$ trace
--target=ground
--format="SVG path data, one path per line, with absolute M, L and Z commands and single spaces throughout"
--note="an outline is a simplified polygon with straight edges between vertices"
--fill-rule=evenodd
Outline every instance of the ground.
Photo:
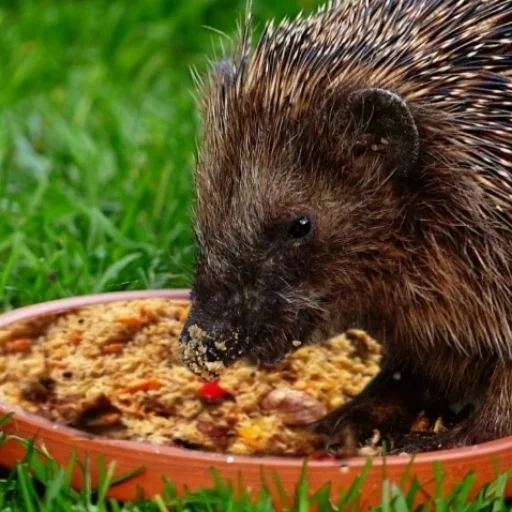
M 3 0 L 0 5 L 0 307 L 4 310 L 51 299 L 101 291 L 188 286 L 194 254 L 190 217 L 195 146 L 199 128 L 193 93 L 192 66 L 203 74 L 208 60 L 218 54 L 228 35 L 233 35 L 246 4 L 246 0 L 80 0 Z M 45 469 L 31 459 L 0 479 L 0 510 L 107 510 L 101 493 L 71 493 L 65 473 L 54 467 Z M 265 495 L 254 507 L 234 500 L 229 489 L 218 487 L 189 497 L 184 501 L 175 501 L 170 486 L 167 494 L 151 502 L 124 505 L 108 504 L 108 510 L 205 510 L 272 510 Z M 262 20 L 312 10 L 320 0 L 253 0 L 254 17 L 260 29 Z M 456 510 L 504 510 L 501 479 L 478 500 L 467 505 L 464 496 L 471 479 L 463 483 L 459 494 L 437 502 L 446 508 L 456 506 Z M 382 510 L 408 510 L 407 497 L 384 498 Z M 299 510 L 307 510 L 307 500 L 302 495 Z M 326 499 L 321 498 L 326 510 L 332 510 Z

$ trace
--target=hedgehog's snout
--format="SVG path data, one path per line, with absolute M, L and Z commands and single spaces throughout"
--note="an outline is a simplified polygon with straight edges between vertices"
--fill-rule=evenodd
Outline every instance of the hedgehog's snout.
M 220 372 L 224 366 L 228 366 L 241 357 L 245 355 L 243 344 L 232 315 L 223 314 L 210 312 L 198 304 L 193 304 L 189 315 L 180 335 L 179 344 L 182 363 L 195 373 L 212 375 Z
M 212 342 L 206 340 L 201 342 L 204 347 L 204 358 L 206 362 L 217 362 L 220 358 L 218 352 L 215 348 Z M 180 336 L 179 342 L 182 349 L 181 352 L 185 351 L 185 347 L 189 346 L 194 343 L 194 337 L 191 333 L 190 326 L 185 326 L 182 330 Z M 192 329 L 196 328 L 199 330 L 203 330 L 198 326 L 193 326 Z

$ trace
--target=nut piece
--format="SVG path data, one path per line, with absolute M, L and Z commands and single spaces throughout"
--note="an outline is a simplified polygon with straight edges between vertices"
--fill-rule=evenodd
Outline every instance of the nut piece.
M 263 409 L 274 412 L 279 415 L 285 425 L 295 426 L 306 425 L 319 419 L 326 414 L 326 407 L 314 397 L 307 393 L 289 388 L 282 387 L 273 390 L 264 398 L 261 405 Z
M 415 421 L 413 423 L 410 429 L 410 432 L 413 433 L 427 432 L 430 430 L 431 424 L 430 419 L 426 416 L 424 412 L 422 411 L 417 417 Z
M 375 457 L 381 454 L 381 447 L 371 446 L 365 446 L 361 448 L 358 451 L 359 456 L 364 457 Z
M 116 412 L 107 412 L 103 414 L 84 421 L 84 425 L 90 429 L 97 428 L 106 428 L 122 424 L 122 418 L 120 413 Z
M 53 393 L 55 386 L 55 381 L 48 376 L 42 375 L 36 379 L 28 381 L 22 384 L 21 393 L 24 399 L 34 402 L 43 403 L 50 399 Z
M 433 430 L 435 433 L 439 433 L 443 432 L 447 430 L 446 426 L 444 424 L 443 419 L 442 417 L 438 417 L 435 422 L 433 429 Z
M 210 421 L 198 420 L 196 425 L 198 430 L 204 434 L 210 437 L 216 438 L 217 437 L 224 437 L 229 433 L 230 429 L 229 425 L 221 424 L 216 424 Z

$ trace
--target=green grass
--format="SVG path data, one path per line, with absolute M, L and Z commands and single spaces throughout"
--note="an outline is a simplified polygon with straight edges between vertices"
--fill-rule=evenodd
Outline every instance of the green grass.
M 242 484 L 237 486 L 223 480 L 216 472 L 212 471 L 213 484 L 210 488 L 180 496 L 170 481 L 164 479 L 162 493 L 150 500 L 140 499 L 132 503 L 120 503 L 106 496 L 110 486 L 130 478 L 129 474 L 116 480 L 112 478 L 114 466 L 100 465 L 101 484 L 94 489 L 87 477 L 88 469 L 87 464 L 81 465 L 72 459 L 66 467 L 61 467 L 44 452 L 35 449 L 29 441 L 17 440 L 25 445 L 27 455 L 24 460 L 0 480 L 0 512 L 61 512 L 82 511 L 87 512 L 224 512 L 274 512 L 270 491 L 272 483 L 262 489 L 256 501 L 250 499 Z M 419 512 L 426 512 L 432 510 L 462 512 L 503 512 L 511 509 L 503 497 L 505 487 L 510 479 L 511 473 L 504 474 L 483 488 L 473 500 L 467 498 L 473 489 L 476 476 L 471 472 L 450 495 L 444 495 L 441 484 L 444 476 L 441 468 L 436 468 L 436 492 L 427 503 L 419 508 Z M 295 496 L 285 502 L 286 510 L 306 512 L 314 505 L 319 512 L 359 510 L 361 485 L 371 465 L 369 461 L 359 477 L 349 489 L 345 489 L 334 502 L 329 500 L 329 486 L 325 486 L 314 494 L 309 493 L 306 470 L 303 474 Z M 372 512 L 405 512 L 414 510 L 413 504 L 421 489 L 416 481 L 406 493 L 385 479 L 382 488 L 382 505 L 372 508 Z M 83 477 L 83 488 L 79 493 L 71 487 L 72 469 L 78 469 Z M 8 438 L 0 436 L 0 444 Z M 280 487 L 278 482 L 273 482 L 274 486 Z
M 185 286 L 189 280 L 193 251 L 189 214 L 198 118 L 193 97 L 192 65 L 204 72 L 208 58 L 217 54 L 225 37 L 215 31 L 233 35 L 245 6 L 245 0 L 58 1 L 44 0 L 3 1 L 0 5 L 0 291 L 0 305 L 9 308 L 51 299 L 102 291 Z M 258 0 L 254 7 L 256 21 L 310 9 L 319 1 L 297 0 L 279 1 L 279 7 L 271 7 L 275 0 Z
M 0 4 L 0 304 L 2 310 L 47 300 L 101 291 L 187 286 L 194 255 L 189 214 L 191 204 L 195 141 L 199 126 L 193 98 L 192 66 L 204 71 L 208 57 L 216 55 L 224 38 L 218 31 L 232 35 L 245 7 L 245 0 L 3 0 Z M 218 481 L 212 488 L 178 499 L 169 481 L 163 494 L 155 500 L 123 505 L 107 501 L 108 467 L 101 488 L 77 493 L 70 488 L 70 468 L 62 468 L 29 450 L 26 461 L 0 475 L 0 511 L 206 511 L 272 511 L 269 495 L 263 493 L 258 503 L 250 504 L 247 498 L 235 499 L 231 488 Z M 436 496 L 437 510 L 503 511 L 503 476 L 481 493 L 478 499 L 468 503 L 466 495 L 473 481 L 470 475 L 451 497 Z M 261 28 L 262 20 L 312 10 L 321 0 L 253 0 L 254 18 Z M 385 485 L 381 511 L 410 509 L 411 498 Z M 297 511 L 308 510 L 307 485 L 304 481 L 299 490 Z M 357 485 L 342 496 L 341 511 L 357 492 Z M 333 510 L 324 494 L 318 495 L 324 511 Z
M 63 512 L 74 511 L 115 512 L 120 511 L 129 512 L 201 512 L 206 511 L 259 512 L 273 512 L 270 483 L 259 492 L 259 499 L 255 501 L 250 499 L 242 482 L 237 485 L 224 481 L 220 475 L 212 471 L 213 484 L 211 488 L 180 496 L 170 481 L 164 479 L 162 493 L 150 500 L 140 499 L 136 502 L 123 504 L 106 497 L 110 486 L 129 479 L 131 475 L 125 475 L 113 480 L 114 466 L 99 465 L 101 485 L 93 489 L 88 477 L 88 464 L 80 464 L 72 459 L 66 467 L 59 467 L 44 450 L 35 448 L 31 441 L 15 439 L 26 447 L 26 458 L 0 481 L 0 510 L 12 512 L 19 511 Z M 511 509 L 502 497 L 505 487 L 512 473 L 503 474 L 479 492 L 475 499 L 469 501 L 468 496 L 474 487 L 475 475 L 471 472 L 450 495 L 444 495 L 441 484 L 444 477 L 441 467 L 436 467 L 436 490 L 430 501 L 421 507 L 420 512 L 431 510 L 465 512 L 499 512 Z M 366 466 L 350 488 L 340 492 L 338 501 L 330 501 L 328 484 L 314 494 L 309 493 L 306 467 L 293 500 L 285 500 L 286 510 L 305 512 L 315 504 L 320 512 L 358 510 L 360 505 L 360 489 L 365 477 L 372 465 L 369 459 Z M 415 481 L 406 493 L 385 479 L 382 488 L 382 504 L 372 509 L 373 512 L 405 512 L 411 510 L 421 488 Z M 78 469 L 83 478 L 83 488 L 79 493 L 70 486 L 73 469 Z M 10 437 L 0 435 L 0 445 Z M 279 490 L 279 482 L 275 481 L 273 486 Z M 9 418 L 4 418 L 0 423 L 5 422 Z

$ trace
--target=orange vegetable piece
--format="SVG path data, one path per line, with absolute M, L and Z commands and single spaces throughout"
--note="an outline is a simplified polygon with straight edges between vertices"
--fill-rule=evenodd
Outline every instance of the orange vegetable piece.
M 144 318 L 133 316 L 121 316 L 116 319 L 116 322 L 120 323 L 128 327 L 138 327 L 144 324 L 145 322 Z
M 140 391 L 146 391 L 153 390 L 161 388 L 163 384 L 159 380 L 155 379 L 148 379 L 128 387 L 124 389 L 124 392 L 130 393 L 134 393 Z
M 80 333 L 76 332 L 71 335 L 71 342 L 76 345 L 80 344 L 82 340 L 82 337 Z
M 124 348 L 124 344 L 120 343 L 112 343 L 105 345 L 102 349 L 103 353 L 108 354 L 117 354 L 122 352 Z
M 32 340 L 28 338 L 20 338 L 6 343 L 5 347 L 5 351 L 10 354 L 21 353 L 26 353 L 30 351 L 32 347 Z

